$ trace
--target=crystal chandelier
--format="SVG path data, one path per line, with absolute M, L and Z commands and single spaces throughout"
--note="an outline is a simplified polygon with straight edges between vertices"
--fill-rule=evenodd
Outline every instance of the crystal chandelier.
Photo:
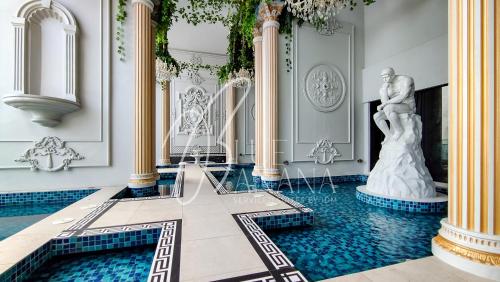
M 234 73 L 231 73 L 228 78 L 228 84 L 232 84 L 233 87 L 240 88 L 248 87 L 250 85 L 253 78 L 253 73 L 247 69 L 241 68 L 238 72 Z
M 284 0 L 287 4 L 287 10 L 295 16 L 313 24 L 322 34 L 330 35 L 342 27 L 336 20 L 335 17 L 341 9 L 345 8 L 350 2 L 349 0 Z
M 169 81 L 176 76 L 176 70 L 171 66 L 164 62 L 158 58 L 156 60 L 156 81 L 161 84 L 162 84 L 167 81 Z

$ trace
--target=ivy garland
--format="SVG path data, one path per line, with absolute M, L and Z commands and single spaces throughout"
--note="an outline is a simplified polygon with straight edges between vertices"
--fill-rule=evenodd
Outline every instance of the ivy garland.
M 118 10 L 116 15 L 116 19 L 118 23 L 118 25 L 116 33 L 116 39 L 118 43 L 117 51 L 120 57 L 120 60 L 123 61 L 125 60 L 125 49 L 124 44 L 125 46 L 124 37 L 124 26 L 127 15 L 126 8 L 126 1 L 128 0 L 119 0 L 118 3 Z
M 156 56 L 173 69 L 176 76 L 187 69 L 196 71 L 202 69 L 209 70 L 211 74 L 217 74 L 220 81 L 224 81 L 233 75 L 243 70 L 253 73 L 254 66 L 253 45 L 253 30 L 256 22 L 258 5 L 262 3 L 270 3 L 270 0 L 188 0 L 188 5 L 184 7 L 178 7 L 178 0 L 161 0 L 160 14 L 156 18 L 158 24 L 156 34 Z M 168 39 L 167 35 L 174 21 L 177 22 L 181 17 L 188 23 L 196 26 L 201 23 L 220 23 L 229 28 L 227 55 L 228 53 L 228 64 L 221 66 L 201 65 L 176 61 L 168 51 Z M 305 22 L 301 19 L 295 17 L 285 8 L 279 18 L 280 25 L 279 33 L 284 35 L 286 40 L 285 47 L 285 58 L 287 73 L 292 69 L 292 60 L 291 45 L 293 38 L 292 27 L 295 18 L 299 27 Z M 125 57 L 124 24 L 127 16 L 126 7 L 127 0 L 119 0 L 116 19 L 119 24 L 116 34 L 116 38 L 118 42 L 118 53 L 122 61 Z M 350 10 L 357 6 L 357 0 L 350 0 Z M 375 0 L 362 0 L 364 5 L 374 4 Z M 317 27 L 322 23 L 312 23 Z

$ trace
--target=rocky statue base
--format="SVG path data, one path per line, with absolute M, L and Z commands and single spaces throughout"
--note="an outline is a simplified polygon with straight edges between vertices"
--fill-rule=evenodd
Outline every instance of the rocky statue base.
M 422 132 L 422 125 L 420 115 L 411 114 L 399 114 L 400 121 L 404 130 L 399 137 L 395 136 L 392 128 L 389 136 L 387 136 L 383 142 L 378 161 L 371 172 L 367 181 L 366 191 L 383 196 L 408 199 L 426 199 L 436 197 L 435 185 L 429 172 L 426 166 L 421 146 Z

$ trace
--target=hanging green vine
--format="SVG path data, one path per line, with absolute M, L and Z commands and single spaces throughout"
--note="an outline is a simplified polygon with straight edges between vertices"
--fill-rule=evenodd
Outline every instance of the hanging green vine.
M 125 33 L 124 26 L 127 15 L 126 8 L 126 1 L 128 0 L 119 0 L 118 3 L 117 13 L 116 16 L 116 20 L 118 23 L 116 34 L 116 38 L 118 46 L 117 51 L 120 57 L 120 60 L 123 61 L 125 60 L 125 50 L 124 31 Z
M 189 0 L 187 6 L 179 6 L 179 0 L 162 0 L 157 18 L 156 45 L 156 56 L 174 70 L 176 76 L 185 69 L 194 70 L 205 69 L 216 74 L 221 82 L 243 70 L 253 74 L 254 65 L 253 44 L 253 30 L 256 23 L 258 6 L 262 3 L 271 3 L 270 0 Z M 180 18 L 193 25 L 204 23 L 216 24 L 221 23 L 229 29 L 227 55 L 228 59 L 227 64 L 222 66 L 200 65 L 176 61 L 168 51 L 168 33 L 174 21 L 177 22 Z M 291 71 L 293 65 L 292 58 L 292 49 L 293 35 L 292 28 L 295 20 L 300 27 L 304 22 L 301 18 L 296 17 L 285 8 L 279 18 L 280 25 L 279 33 L 285 35 L 285 59 L 287 72 Z M 127 16 L 126 7 L 127 0 L 118 0 L 118 10 L 115 18 L 119 24 L 117 28 L 116 37 L 118 44 L 118 53 L 123 61 L 125 57 L 124 38 L 124 24 Z M 350 10 L 357 6 L 357 0 L 349 0 Z M 373 4 L 376 0 L 360 0 L 365 5 Z M 311 23 L 318 28 L 324 23 L 316 21 Z

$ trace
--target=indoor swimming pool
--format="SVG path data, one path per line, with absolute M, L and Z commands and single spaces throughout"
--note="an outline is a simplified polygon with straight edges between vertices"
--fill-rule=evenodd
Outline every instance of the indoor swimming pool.
M 61 282 L 84 281 L 147 281 L 151 265 L 155 251 L 155 245 L 147 246 L 86 254 L 82 254 L 67 256 L 53 258 L 39 268 L 29 279 L 31 281 L 57 281 Z
M 252 174 L 253 167 L 239 167 L 232 169 L 228 172 L 220 172 L 222 171 L 215 172 L 211 172 L 215 177 L 229 192 L 234 191 L 247 191 L 256 189 Z
M 429 214 L 407 213 L 368 205 L 356 199 L 355 192 L 357 186 L 364 184 L 360 182 L 349 182 L 339 184 L 333 189 L 328 185 L 311 189 L 307 185 L 295 186 L 291 189 L 282 187 L 283 194 L 315 210 L 315 224 L 311 227 L 266 232 L 273 241 L 308 279 L 316 281 L 384 266 L 432 255 L 431 250 L 431 239 L 436 235 L 440 225 L 440 220 L 447 214 Z
M 50 203 L 26 205 L 0 206 L 0 241 L 18 232 L 27 227 L 60 210 L 73 203 L 74 202 L 62 202 L 58 203 Z

